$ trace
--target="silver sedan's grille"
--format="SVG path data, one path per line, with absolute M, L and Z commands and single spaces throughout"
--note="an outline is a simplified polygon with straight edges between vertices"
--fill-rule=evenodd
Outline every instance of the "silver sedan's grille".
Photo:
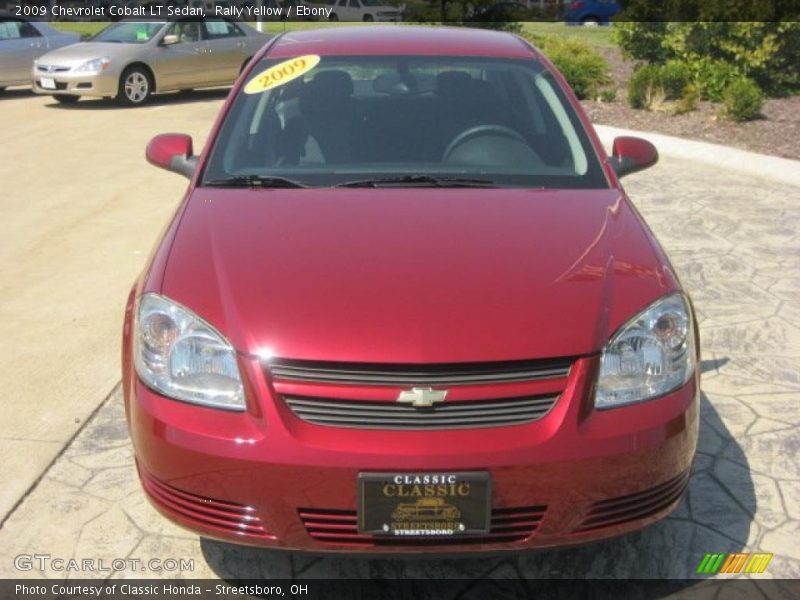
M 70 71 L 71 67 L 67 66 L 45 65 L 37 65 L 37 69 L 39 72 L 50 73 L 57 73 Z
M 487 363 L 430 364 L 422 365 L 353 363 L 338 363 L 277 359 L 272 360 L 268 365 L 273 379 L 305 382 L 392 386 L 474 385 L 478 384 L 516 382 L 567 377 L 574 358 L 560 358 L 525 361 L 515 361 Z
M 447 402 L 423 409 L 398 403 L 340 400 L 305 397 L 284 396 L 285 402 L 295 415 L 304 421 L 314 424 L 348 428 L 371 429 L 394 429 L 411 430 L 498 427 L 529 423 L 543 417 L 557 401 L 558 395 L 459 402 Z

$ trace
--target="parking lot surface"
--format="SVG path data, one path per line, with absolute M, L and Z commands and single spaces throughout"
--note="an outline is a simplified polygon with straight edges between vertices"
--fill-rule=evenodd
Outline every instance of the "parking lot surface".
M 84 101 L 66 108 L 48 96 L 34 96 L 27 90 L 8 90 L 0 95 L 0 226 L 2 278 L 0 285 L 0 378 L 4 384 L 0 419 L 0 520 L 5 516 L 112 389 L 119 378 L 119 353 L 122 316 L 127 291 L 141 268 L 157 236 L 179 201 L 187 180 L 150 167 L 143 160 L 145 144 L 156 133 L 176 130 L 191 133 L 201 147 L 226 92 L 210 91 L 192 95 L 165 96 L 147 107 L 123 111 L 104 101 Z
M 695 302 L 701 327 L 702 385 L 700 447 L 688 493 L 673 516 L 637 534 L 588 546 L 484 559 L 410 560 L 308 557 L 212 542 L 171 525 L 151 508 L 138 486 L 120 392 L 115 390 L 12 513 L 0 532 L 0 577 L 149 577 L 396 578 L 465 579 L 439 597 L 457 596 L 476 581 L 495 578 L 550 577 L 690 578 L 707 552 L 765 552 L 775 554 L 762 577 L 800 578 L 800 463 L 796 460 L 800 442 L 800 274 L 800 189 L 665 157 L 655 168 L 625 179 L 627 190 L 666 249 Z M 179 177 L 158 172 L 144 164 L 141 151 L 150 135 L 170 129 L 204 136 L 219 105 L 220 95 L 189 100 L 171 99 L 136 112 L 78 106 L 73 109 L 54 109 L 46 100 L 24 97 L 1 101 L 6 135 L 22 141 L 1 149 L 0 176 L 6 188 L 2 197 L 4 288 L 0 308 L 5 337 L 19 343 L 24 351 L 3 347 L 3 381 L 18 381 L 3 413 L 3 431 L 13 431 L 10 421 L 21 418 L 19 439 L 51 444 L 29 468 L 34 480 L 79 426 L 72 418 L 86 419 L 118 379 L 118 333 L 126 292 L 155 237 L 177 201 L 184 182 Z M 195 559 L 192 568 L 151 572 L 127 568 L 109 573 L 14 569 L 14 556 L 38 553 L 64 558 L 147 559 Z M 3 480 L 22 488 L 12 460 L 13 440 L 3 447 Z

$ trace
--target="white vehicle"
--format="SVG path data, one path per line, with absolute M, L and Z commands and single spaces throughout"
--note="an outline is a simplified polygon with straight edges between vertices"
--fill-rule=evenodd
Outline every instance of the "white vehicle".
M 329 4 L 333 8 L 329 18 L 332 21 L 362 21 L 366 22 L 381 21 L 389 21 L 398 22 L 402 20 L 402 8 L 389 5 L 381 4 L 381 0 L 330 0 Z

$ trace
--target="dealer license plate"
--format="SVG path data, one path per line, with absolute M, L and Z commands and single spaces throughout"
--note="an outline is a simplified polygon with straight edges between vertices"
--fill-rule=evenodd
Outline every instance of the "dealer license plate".
M 491 482 L 488 472 L 461 472 L 457 473 L 361 473 L 358 478 L 358 532 L 379 535 L 411 537 L 439 536 L 488 533 L 490 524 Z
M 47 89 L 56 89 L 56 84 L 54 79 L 52 78 L 41 78 L 41 87 Z

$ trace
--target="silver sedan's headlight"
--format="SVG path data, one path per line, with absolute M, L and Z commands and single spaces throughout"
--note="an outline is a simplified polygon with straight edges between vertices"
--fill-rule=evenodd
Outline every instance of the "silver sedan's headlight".
M 666 394 L 684 385 L 694 373 L 696 355 L 693 320 L 687 299 L 679 292 L 660 299 L 627 322 L 606 345 L 603 350 L 595 397 L 595 408 L 604 409 L 647 400 Z
M 99 58 L 88 61 L 75 68 L 75 72 L 85 72 L 90 73 L 99 72 L 104 70 L 109 66 L 110 60 L 104 57 L 105 58 Z
M 134 360 L 137 373 L 145 384 L 164 395 L 174 399 L 201 405 L 231 410 L 245 410 L 245 403 L 243 387 L 234 349 L 221 334 L 187 309 L 161 296 L 154 294 L 145 294 L 139 300 L 134 333 Z

